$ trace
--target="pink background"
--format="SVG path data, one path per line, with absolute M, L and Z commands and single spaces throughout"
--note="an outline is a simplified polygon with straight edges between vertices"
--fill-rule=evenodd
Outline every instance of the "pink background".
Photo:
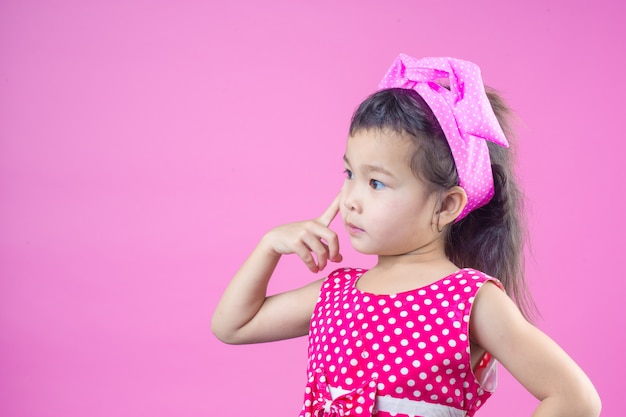
M 307 341 L 303 339 L 253 346 L 231 347 L 220 343 L 209 333 L 209 318 L 222 289 L 261 235 L 275 224 L 318 216 L 343 181 L 341 160 L 349 118 L 356 104 L 372 91 L 399 51 L 416 56 L 451 55 L 480 63 L 486 82 L 500 89 L 519 116 L 519 173 L 527 196 L 533 255 L 528 260 L 528 278 L 544 317 L 539 324 L 579 362 L 595 383 L 603 399 L 605 415 L 624 416 L 624 269 L 624 123 L 625 7 L 622 1 L 469 1 L 465 2 L 387 1 L 147 1 L 7 0 L 0 2 L 0 414 L 4 416 L 249 416 L 295 416 L 300 409 L 304 380 Z M 500 388 L 480 416 L 529 416 L 536 401 L 503 371 Z M 301 285 L 313 278 L 296 259 L 286 259 L 271 289 L 281 290 Z M 346 264 L 368 266 L 372 262 L 352 252 L 342 234 Z

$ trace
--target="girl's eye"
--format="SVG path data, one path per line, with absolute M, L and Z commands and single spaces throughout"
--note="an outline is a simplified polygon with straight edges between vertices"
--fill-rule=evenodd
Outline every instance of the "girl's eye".
M 354 176 L 353 175 L 352 171 L 348 170 L 350 169 L 345 169 L 344 172 L 346 175 L 347 179 L 353 179 Z
M 370 181 L 370 186 L 375 190 L 379 190 L 385 188 L 385 185 L 381 182 L 377 180 L 373 179 L 371 180 Z

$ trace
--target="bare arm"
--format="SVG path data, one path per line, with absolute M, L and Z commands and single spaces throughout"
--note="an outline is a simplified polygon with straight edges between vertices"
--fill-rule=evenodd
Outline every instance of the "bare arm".
M 318 296 L 322 280 L 318 280 L 302 288 L 267 297 L 267 286 L 281 256 L 285 254 L 297 254 L 312 272 L 319 272 L 326 266 L 328 261 L 339 262 L 341 258 L 337 236 L 328 226 L 339 210 L 337 197 L 323 215 L 314 220 L 284 225 L 273 229 L 264 236 L 254 250 L 229 283 L 216 308 L 211 323 L 213 334 L 226 343 L 237 344 L 266 342 L 307 335 L 309 322 Z
M 493 284 L 486 284 L 479 292 L 474 303 L 470 326 L 470 336 L 472 340 L 495 356 L 523 386 L 541 402 L 532 417 L 595 417 L 599 416 L 601 406 L 599 397 L 593 385 L 586 375 L 572 359 L 552 340 L 538 329 L 526 321 L 510 298 Z

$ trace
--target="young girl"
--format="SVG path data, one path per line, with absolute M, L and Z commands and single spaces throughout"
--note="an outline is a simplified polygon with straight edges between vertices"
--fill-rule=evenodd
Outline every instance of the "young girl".
M 353 115 L 344 157 L 346 179 L 340 193 L 318 219 L 280 226 L 267 233 L 231 281 L 218 304 L 212 320 L 212 331 L 222 341 L 233 344 L 266 342 L 309 335 L 308 381 L 300 417 L 323 416 L 472 416 L 494 391 L 496 384 L 496 359 L 540 401 L 533 416 L 598 416 L 600 408 L 599 397 L 586 375 L 555 343 L 526 320 L 507 292 L 526 310 L 522 272 L 522 236 L 518 212 L 519 194 L 512 175 L 502 116 L 507 110 L 497 96 L 485 92 L 478 67 L 469 62 L 448 58 L 416 59 L 400 54 L 381 83 L 380 90 L 364 101 Z M 342 261 L 337 236 L 328 226 L 339 212 L 355 250 L 379 257 L 373 269 L 343 268 L 302 288 L 271 296 L 266 295 L 267 285 L 282 254 L 297 254 L 312 272 L 322 271 L 328 263 Z

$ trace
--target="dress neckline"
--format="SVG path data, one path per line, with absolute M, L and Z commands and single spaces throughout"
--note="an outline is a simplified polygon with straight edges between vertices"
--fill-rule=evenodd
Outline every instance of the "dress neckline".
M 369 269 L 360 268 L 358 269 L 353 269 L 360 275 L 355 275 L 351 285 L 353 289 L 362 295 L 373 297 L 380 297 L 395 298 L 399 296 L 406 295 L 416 292 L 430 290 L 433 285 L 436 285 L 446 280 L 453 278 L 457 275 L 473 270 L 472 268 L 465 268 L 459 269 L 452 273 L 436 280 L 428 284 L 422 286 L 407 290 L 389 294 L 379 294 L 362 290 L 357 287 L 357 282 Z

